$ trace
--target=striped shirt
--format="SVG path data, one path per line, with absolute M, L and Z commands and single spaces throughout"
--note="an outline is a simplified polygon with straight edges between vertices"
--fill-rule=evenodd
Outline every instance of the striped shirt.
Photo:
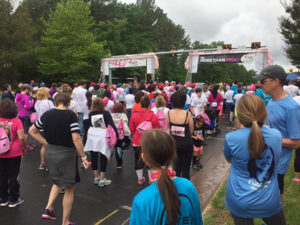
M 62 146 L 69 147 L 75 147 L 72 138 L 72 133 L 80 133 L 80 131 L 78 123 L 78 119 L 73 111 L 67 110 L 59 110 L 56 109 L 45 112 L 39 120 L 34 124 L 39 130 L 43 130 L 47 141 L 49 144 Z

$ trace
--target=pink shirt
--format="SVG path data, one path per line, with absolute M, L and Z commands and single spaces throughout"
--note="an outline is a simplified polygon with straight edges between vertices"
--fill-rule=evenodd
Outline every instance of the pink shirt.
M 5 154 L 0 155 L 0 158 L 12 158 L 16 157 L 21 156 L 24 154 L 21 142 L 20 141 L 17 134 L 17 130 L 22 130 L 23 128 L 23 126 L 21 120 L 17 118 L 8 119 L 0 117 L 0 125 L 1 127 L 5 125 L 7 122 L 7 127 L 9 128 L 11 137 L 10 137 L 12 141 L 11 145 L 11 149 Z

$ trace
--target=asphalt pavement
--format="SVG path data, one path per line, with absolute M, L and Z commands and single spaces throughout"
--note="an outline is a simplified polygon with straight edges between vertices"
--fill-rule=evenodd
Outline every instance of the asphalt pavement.
M 93 185 L 93 175 L 91 170 L 85 171 L 80 169 L 81 182 L 76 185 L 75 198 L 71 216 L 71 221 L 76 221 L 78 225 L 128 225 L 132 200 L 137 193 L 147 186 L 148 181 L 142 186 L 138 185 L 134 167 L 134 154 L 131 148 L 124 153 L 123 158 L 124 165 L 122 169 L 117 169 L 116 162 L 114 157 L 109 161 L 106 178 L 112 180 L 112 184 L 103 188 Z M 41 215 L 46 205 L 52 184 L 47 172 L 38 170 L 40 160 L 39 155 L 39 149 L 37 148 L 23 157 L 20 176 L 20 188 L 21 196 L 25 199 L 24 203 L 15 208 L 0 207 L 0 225 L 57 225 L 61 224 L 62 214 L 62 200 L 63 194 L 60 195 L 54 205 L 54 211 L 57 218 L 55 221 L 42 220 Z M 202 210 L 204 209 L 225 175 L 227 173 L 229 166 L 225 161 L 222 151 L 224 142 L 224 134 L 229 131 L 224 128 L 219 136 L 207 139 L 204 149 L 204 155 L 201 161 L 204 167 L 198 171 L 194 171 L 191 167 L 191 180 L 195 185 L 198 191 Z

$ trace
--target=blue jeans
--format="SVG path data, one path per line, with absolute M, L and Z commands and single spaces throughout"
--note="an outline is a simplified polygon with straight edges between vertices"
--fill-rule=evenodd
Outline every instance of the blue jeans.
M 84 114 L 82 112 L 78 112 L 78 123 L 80 130 L 80 135 L 83 139 L 84 133 L 83 122 L 83 118 Z

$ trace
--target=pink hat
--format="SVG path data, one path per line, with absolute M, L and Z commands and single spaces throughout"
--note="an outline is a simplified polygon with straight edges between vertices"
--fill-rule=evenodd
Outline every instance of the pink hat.
M 174 91 L 174 87 L 172 85 L 169 89 L 169 91 Z
M 103 83 L 102 83 L 100 84 L 100 88 L 102 88 L 106 85 Z
M 185 86 L 190 86 L 191 84 L 191 82 L 187 81 L 189 82 L 186 82 Z
M 157 85 L 157 82 L 155 81 L 152 83 L 155 85 Z
M 255 90 L 255 86 L 256 85 L 252 84 L 247 88 L 251 91 L 254 91 Z

